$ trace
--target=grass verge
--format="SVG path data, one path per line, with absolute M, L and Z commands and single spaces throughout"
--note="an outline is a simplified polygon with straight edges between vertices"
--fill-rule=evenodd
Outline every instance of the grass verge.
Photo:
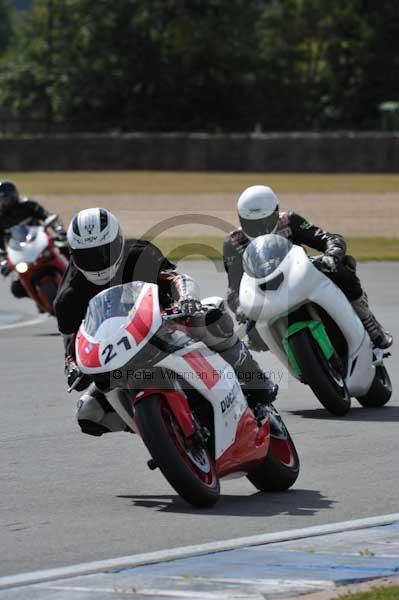
M 43 194 L 168 194 L 218 194 L 229 193 L 237 195 L 247 186 L 258 184 L 270 185 L 279 193 L 394 193 L 399 191 L 399 174 L 318 174 L 296 173 L 227 173 L 211 172 L 127 171 L 49 171 L 0 173 L 0 178 L 9 178 L 15 180 L 23 193 L 28 195 Z
M 166 237 L 162 238 L 157 238 L 152 241 L 161 248 L 165 255 L 172 260 L 189 259 L 222 259 L 223 245 L 223 239 L 220 237 L 205 237 L 197 241 L 193 241 L 193 238 L 175 237 Z M 373 237 L 356 237 L 352 238 L 347 238 L 348 246 L 348 253 L 354 256 L 359 261 L 394 261 L 399 260 L 399 238 Z M 312 249 L 310 253 L 315 253 Z
M 343 594 L 336 597 L 336 600 L 399 600 L 399 586 L 388 587 L 374 588 L 369 591 L 356 593 Z

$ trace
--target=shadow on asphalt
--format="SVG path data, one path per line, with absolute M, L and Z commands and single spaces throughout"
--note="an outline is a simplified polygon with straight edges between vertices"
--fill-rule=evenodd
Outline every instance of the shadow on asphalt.
M 57 337 L 61 336 L 61 333 L 57 332 L 50 332 L 46 333 L 33 333 L 32 336 L 35 337 Z
M 288 410 L 287 413 L 304 418 L 310 419 L 333 420 L 372 422 L 394 422 L 399 421 L 399 407 L 387 405 L 379 408 L 366 408 L 358 406 L 354 406 L 345 416 L 341 417 L 335 416 L 331 414 L 325 409 Z
M 132 500 L 132 506 L 152 509 L 157 511 L 181 514 L 212 515 L 254 517 L 272 517 L 285 514 L 291 516 L 312 516 L 321 510 L 330 508 L 335 504 L 335 500 L 331 500 L 315 490 L 299 489 L 294 489 L 281 493 L 265 493 L 257 492 L 250 496 L 234 495 L 221 495 L 220 499 L 214 507 L 209 509 L 201 509 L 192 507 L 176 495 L 121 495 L 116 498 Z

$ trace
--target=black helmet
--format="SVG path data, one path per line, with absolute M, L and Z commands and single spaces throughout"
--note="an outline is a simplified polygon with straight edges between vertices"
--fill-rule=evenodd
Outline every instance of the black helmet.
M 15 204 L 19 201 L 19 194 L 18 190 L 16 186 L 13 181 L 7 180 L 2 180 L 0 183 L 0 206 L 11 206 Z

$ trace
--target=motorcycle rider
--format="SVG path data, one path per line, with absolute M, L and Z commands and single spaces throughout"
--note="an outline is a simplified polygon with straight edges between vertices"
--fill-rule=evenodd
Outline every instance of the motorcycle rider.
M 286 237 L 295 244 L 309 246 L 325 254 L 316 260 L 316 265 L 343 291 L 361 320 L 375 347 L 386 349 L 394 342 L 391 334 L 383 328 L 370 310 L 367 294 L 363 290 L 356 272 L 356 260 L 346 254 L 346 242 L 341 235 L 330 233 L 310 223 L 303 217 L 293 212 L 279 212 L 279 202 L 277 196 L 269 186 L 255 185 L 245 189 L 239 197 L 237 208 L 241 226 L 230 233 L 224 241 L 224 264 L 228 277 L 228 304 L 240 323 L 246 320 L 239 307 L 239 289 L 243 271 L 242 259 L 244 251 L 252 239 L 262 235 L 273 233 Z M 252 349 L 267 350 L 257 333 L 253 322 L 249 322 L 246 326 Z
M 3 276 L 7 276 L 9 272 L 7 260 L 6 246 L 9 230 L 14 226 L 21 224 L 40 225 L 49 217 L 50 213 L 42 206 L 37 202 L 32 199 L 20 196 L 19 192 L 15 183 L 9 180 L 2 180 L 0 183 L 0 271 Z M 60 250 L 65 256 L 66 250 L 66 233 L 61 220 L 58 216 L 51 226 L 54 232 L 56 240 L 60 246 Z M 11 291 L 14 296 L 18 298 L 27 297 L 26 290 L 18 278 L 11 282 Z
M 77 419 L 82 431 L 88 434 L 99 436 L 106 432 L 125 430 L 125 424 L 107 401 L 105 396 L 86 375 L 80 380 L 81 374 L 75 361 L 75 336 L 84 318 L 89 301 L 101 291 L 113 286 L 137 280 L 159 284 L 160 305 L 165 307 L 175 303 L 183 314 L 189 318 L 197 314 L 201 307 L 198 286 L 192 278 L 175 270 L 175 266 L 164 257 L 159 249 L 148 241 L 135 239 L 125 242 L 119 223 L 112 213 L 102 208 L 90 208 L 81 211 L 73 217 L 68 229 L 67 236 L 71 259 L 54 304 L 59 330 L 63 334 L 66 348 L 65 371 L 69 387 L 81 391 L 91 385 L 78 402 Z M 267 413 L 267 405 L 274 400 L 278 389 L 265 375 L 244 344 L 234 333 L 234 323 L 229 314 L 222 309 L 214 309 L 206 314 L 201 340 L 211 348 L 220 353 L 227 362 L 231 364 L 241 382 L 250 380 L 252 385 L 242 385 L 250 404 L 259 420 Z

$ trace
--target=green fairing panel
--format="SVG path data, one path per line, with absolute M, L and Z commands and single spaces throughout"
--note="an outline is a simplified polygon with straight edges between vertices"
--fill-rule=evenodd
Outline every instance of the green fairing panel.
M 328 360 L 332 357 L 334 350 L 323 323 L 318 320 L 312 320 L 310 321 L 300 321 L 290 325 L 283 339 L 283 345 L 288 357 L 289 363 L 294 371 L 299 376 L 301 375 L 301 371 L 293 351 L 289 342 L 290 337 L 303 329 L 308 328 L 321 349 L 326 359 Z

